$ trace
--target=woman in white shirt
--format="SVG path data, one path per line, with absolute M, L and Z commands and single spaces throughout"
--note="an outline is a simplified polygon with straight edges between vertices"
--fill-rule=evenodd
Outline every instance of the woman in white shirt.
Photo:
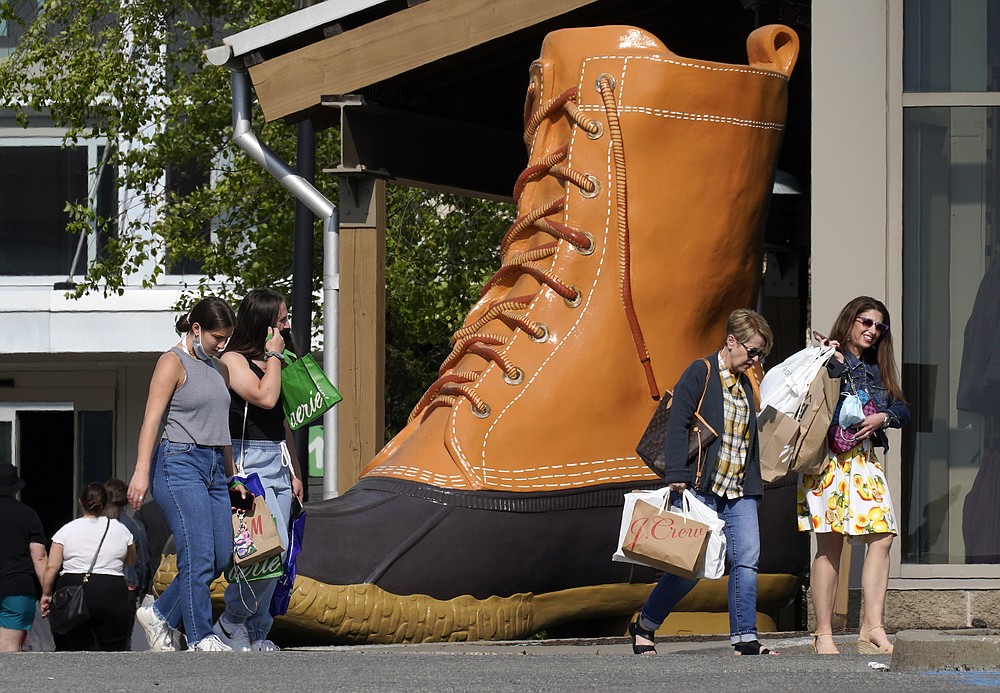
M 82 489 L 79 500 L 84 515 L 60 528 L 53 537 L 42 586 L 41 610 L 44 616 L 48 615 L 54 591 L 64 586 L 83 584 L 84 574 L 91 572 L 85 588 L 86 601 L 90 615 L 89 621 L 64 634 L 53 634 L 57 651 L 128 651 L 134 611 L 128 596 L 128 590 L 123 571 L 124 566 L 134 564 L 136 557 L 133 535 L 117 520 L 102 515 L 109 498 L 102 484 L 89 483 Z

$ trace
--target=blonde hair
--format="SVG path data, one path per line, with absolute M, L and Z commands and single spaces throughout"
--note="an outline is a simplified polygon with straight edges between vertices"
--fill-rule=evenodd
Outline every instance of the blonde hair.
M 763 352 L 769 353 L 773 345 L 773 336 L 770 326 L 764 317 L 755 311 L 748 309 L 737 309 L 732 312 L 728 318 L 726 327 L 727 333 L 733 335 L 737 342 L 743 344 L 750 340 L 753 336 L 758 335 L 764 339 Z

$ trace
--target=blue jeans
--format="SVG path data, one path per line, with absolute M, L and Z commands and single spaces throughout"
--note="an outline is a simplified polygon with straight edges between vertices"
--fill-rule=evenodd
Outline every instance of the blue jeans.
M 188 643 L 195 643 L 212 634 L 211 582 L 223 572 L 232 556 L 233 540 L 230 506 L 222 447 L 201 446 L 189 443 L 176 443 L 163 439 L 157 448 L 153 480 L 153 497 L 161 509 L 174 536 L 177 550 L 177 575 L 153 605 L 156 612 L 175 630 L 183 622 Z
M 717 512 L 725 524 L 727 562 L 729 566 L 728 594 L 731 640 L 733 644 L 757 640 L 756 618 L 757 578 L 760 549 L 760 540 L 757 509 L 758 501 L 754 496 L 729 499 L 695 490 L 696 497 Z M 697 582 L 667 573 L 662 576 L 640 612 L 640 626 L 654 631 Z M 674 507 L 680 507 L 680 495 L 675 493 L 672 500 Z
M 241 461 L 245 474 L 257 473 L 265 490 L 265 498 L 269 511 L 274 515 L 283 545 L 288 548 L 288 533 L 292 499 L 290 467 L 284 462 L 287 453 L 282 442 L 233 439 L 234 460 Z M 225 591 L 225 617 L 228 622 L 235 624 L 245 623 L 250 641 L 265 640 L 273 622 L 269 607 L 278 578 L 270 578 L 248 582 L 239 581 L 229 584 Z

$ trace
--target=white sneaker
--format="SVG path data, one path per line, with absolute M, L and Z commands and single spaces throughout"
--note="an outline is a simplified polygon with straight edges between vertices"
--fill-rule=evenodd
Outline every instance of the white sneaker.
M 234 649 L 222 642 L 219 637 L 213 634 L 208 636 L 189 646 L 187 651 L 220 652 L 229 652 Z
M 223 643 L 234 651 L 248 652 L 253 650 L 245 624 L 235 624 L 231 623 L 222 616 L 213 626 L 213 631 Z
M 136 618 L 144 630 L 150 649 L 157 652 L 177 651 L 179 647 L 179 633 L 170 627 L 166 620 L 160 618 L 151 604 L 139 608 L 136 612 Z
M 272 641 L 267 639 L 253 641 L 251 644 L 251 650 L 253 651 L 266 652 L 279 651 L 282 649 Z

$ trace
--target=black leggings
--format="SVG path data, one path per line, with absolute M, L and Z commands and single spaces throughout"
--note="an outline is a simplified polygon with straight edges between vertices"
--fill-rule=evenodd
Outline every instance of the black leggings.
M 90 620 L 66 634 L 53 634 L 57 651 L 126 651 L 130 649 L 130 640 L 135 614 L 135 604 L 129 600 L 129 592 L 123 575 L 92 574 L 85 588 L 86 601 L 90 614 Z M 82 583 L 83 574 L 64 574 L 58 578 L 54 589 Z

